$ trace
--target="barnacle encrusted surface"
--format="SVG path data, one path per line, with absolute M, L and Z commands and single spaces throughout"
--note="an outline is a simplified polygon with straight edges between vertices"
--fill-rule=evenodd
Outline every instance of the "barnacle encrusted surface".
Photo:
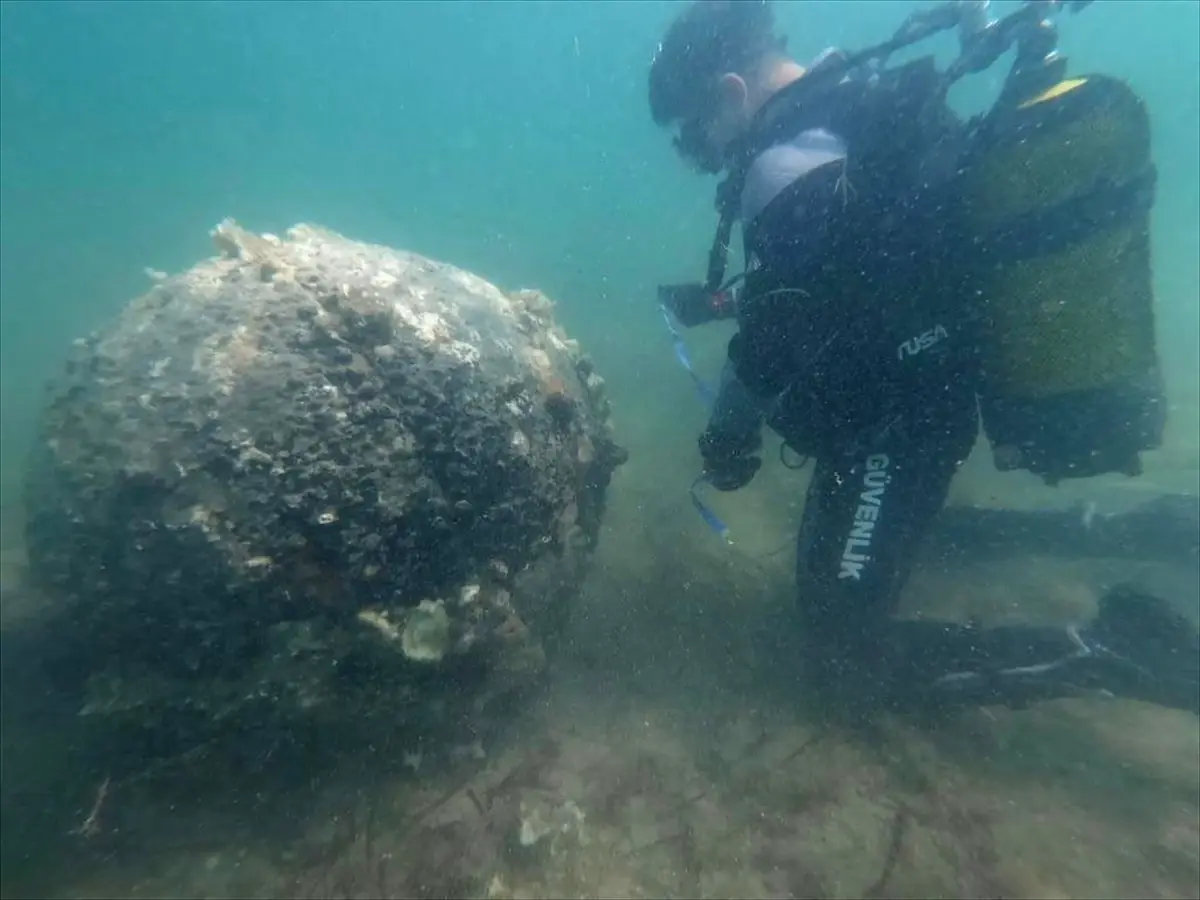
M 33 574 L 63 600 L 62 638 L 86 687 L 89 713 L 183 704 L 206 715 L 224 715 L 250 702 L 308 710 L 364 692 L 386 699 L 438 691 L 437 671 L 470 668 L 483 695 L 540 665 L 542 645 L 574 595 L 598 531 L 610 476 L 626 457 L 612 440 L 603 380 L 552 319 L 552 304 L 537 291 L 505 292 L 463 269 L 300 224 L 281 237 L 252 234 L 227 219 L 213 232 L 220 254 L 177 276 L 161 278 L 107 329 L 79 343 L 49 401 L 27 483 L 29 553 Z

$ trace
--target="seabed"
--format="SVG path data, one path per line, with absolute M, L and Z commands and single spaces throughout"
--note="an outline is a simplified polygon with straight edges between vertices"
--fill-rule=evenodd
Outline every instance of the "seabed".
M 1200 886 L 1200 723 L 1191 715 L 1091 694 L 1021 709 L 985 708 L 933 723 L 882 716 L 868 726 L 849 724 L 806 692 L 790 667 L 795 650 L 778 624 L 789 597 L 790 554 L 759 554 L 753 563 L 705 540 L 673 514 L 648 519 L 630 497 L 615 504 L 593 576 L 547 677 L 504 730 L 447 743 L 382 734 L 373 745 L 306 750 L 206 748 L 118 783 L 79 767 L 68 718 L 23 717 L 19 678 L 6 677 L 3 776 L 4 897 L 489 897 L 493 898 L 1108 897 L 1195 898 Z M 1037 558 L 918 573 L 908 592 L 928 615 L 995 620 L 1086 615 L 1100 585 L 1129 562 Z M 37 608 L 22 585 L 19 540 L 5 540 L 5 632 L 18 633 Z

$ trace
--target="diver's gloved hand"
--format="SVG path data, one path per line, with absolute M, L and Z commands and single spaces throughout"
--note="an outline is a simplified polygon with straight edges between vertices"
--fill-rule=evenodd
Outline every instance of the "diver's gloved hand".
M 731 458 L 716 465 L 706 461 L 704 472 L 706 480 L 716 489 L 722 491 L 734 491 L 745 487 L 754 477 L 761 465 L 761 459 L 756 456 L 741 456 Z
M 746 486 L 753 478 L 761 466 L 761 459 L 755 454 L 761 445 L 761 436 L 757 432 L 747 437 L 733 437 L 710 428 L 703 433 L 698 441 L 700 452 L 704 462 L 704 476 L 713 487 L 721 491 L 734 491 Z
M 672 313 L 682 326 L 690 328 L 716 320 L 730 318 L 735 314 L 736 308 L 729 293 L 720 291 L 712 292 L 704 284 L 692 283 L 675 285 L 661 285 L 658 289 L 659 302 Z

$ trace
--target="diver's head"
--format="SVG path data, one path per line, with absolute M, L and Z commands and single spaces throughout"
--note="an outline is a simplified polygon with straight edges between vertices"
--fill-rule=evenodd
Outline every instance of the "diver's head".
M 660 126 L 678 126 L 674 143 L 677 151 L 694 166 L 708 173 L 718 173 L 726 163 L 726 154 L 732 142 L 745 132 L 755 112 L 775 91 L 804 74 L 804 69 L 784 54 L 785 39 L 775 35 L 772 9 L 766 0 L 695 0 L 671 25 L 653 60 L 649 77 L 649 101 L 653 120 Z

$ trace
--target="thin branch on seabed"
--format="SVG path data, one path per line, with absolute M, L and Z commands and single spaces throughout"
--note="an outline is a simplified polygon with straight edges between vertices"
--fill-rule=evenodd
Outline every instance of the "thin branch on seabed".
M 101 829 L 100 818 L 109 794 L 111 776 L 106 776 L 98 787 L 93 804 L 89 813 L 80 826 L 72 830 L 72 834 L 80 835 L 87 839 L 91 839 L 100 833 Z
M 108 804 L 108 800 L 118 787 L 126 787 L 155 777 L 172 768 L 180 765 L 193 763 L 205 754 L 217 743 L 218 739 L 214 739 L 191 748 L 183 753 L 158 760 L 140 771 L 114 781 L 111 774 L 107 774 L 97 789 L 93 804 L 88 815 L 80 825 L 72 829 L 69 834 L 81 836 L 87 840 L 96 837 L 103 832 L 102 818 Z

